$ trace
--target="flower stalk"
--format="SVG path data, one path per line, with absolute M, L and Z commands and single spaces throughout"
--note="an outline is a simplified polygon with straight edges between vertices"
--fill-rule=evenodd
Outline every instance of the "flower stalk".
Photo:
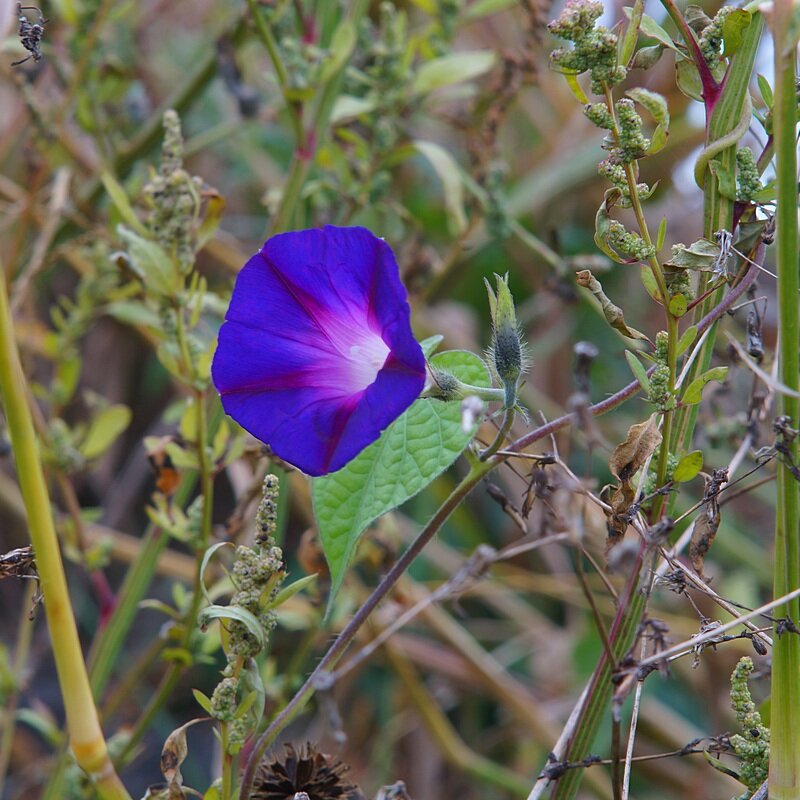
M 800 285 L 798 278 L 797 160 L 796 143 L 797 109 L 796 82 L 796 36 L 792 36 L 792 16 L 798 12 L 793 0 L 776 0 L 771 19 L 774 42 L 775 75 L 774 98 L 774 134 L 776 161 L 777 205 L 776 219 L 777 227 L 776 247 L 779 332 L 778 380 L 796 393 L 794 397 L 785 392 L 779 396 L 779 414 L 787 418 L 791 427 L 796 429 L 800 418 L 800 402 L 796 396 L 800 383 L 800 331 L 798 300 Z M 771 748 L 769 774 L 769 796 L 775 800 L 787 800 L 800 796 L 800 749 L 797 738 L 800 727 L 800 636 L 783 634 L 775 637 L 772 658 Z M 800 587 L 800 484 L 790 470 L 800 455 L 798 436 L 792 436 L 785 439 L 786 452 L 777 470 L 777 502 L 773 591 L 777 598 Z M 800 620 L 800 601 L 796 598 L 775 611 L 777 617 Z
M 53 653 L 64 703 L 71 746 L 77 762 L 94 780 L 96 790 L 102 800 L 131 800 L 129 795 L 112 766 L 94 702 L 83 657 L 52 516 L 49 496 L 39 455 L 39 450 L 27 397 L 27 385 L 18 354 L 9 305 L 4 271 L 0 264 L 0 387 L 13 448 L 19 481 L 25 504 L 32 544 L 35 552 Z

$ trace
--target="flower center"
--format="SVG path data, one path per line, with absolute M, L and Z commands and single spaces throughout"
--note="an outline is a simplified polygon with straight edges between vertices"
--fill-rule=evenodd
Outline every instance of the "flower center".
M 373 383 L 390 353 L 390 349 L 379 335 L 370 331 L 360 335 L 355 340 L 351 339 L 351 343 L 347 352 L 342 352 L 346 357 L 350 380 L 354 391 L 361 391 Z

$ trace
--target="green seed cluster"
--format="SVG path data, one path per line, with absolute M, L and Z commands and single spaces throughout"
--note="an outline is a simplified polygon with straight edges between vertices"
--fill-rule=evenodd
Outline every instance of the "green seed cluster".
M 269 474 L 265 476 L 262 492 L 262 499 L 257 510 L 255 522 L 256 526 L 255 539 L 260 545 L 274 545 L 273 537 L 276 531 L 278 506 L 279 480 L 275 474 Z M 277 558 L 281 558 L 280 552 Z
M 227 724 L 227 752 L 233 756 L 240 750 L 252 729 L 252 722 L 247 719 L 247 715 L 237 715 L 239 707 L 238 699 L 240 682 L 239 677 L 225 677 L 217 686 L 211 698 L 211 717 Z
M 756 160 L 752 150 L 748 147 L 742 147 L 736 152 L 737 172 L 737 200 L 744 202 L 753 202 L 757 194 L 763 189 Z
M 739 775 L 740 779 L 749 789 L 747 796 L 759 788 L 768 775 L 770 744 L 770 730 L 763 723 L 751 696 L 748 685 L 748 680 L 754 669 L 752 658 L 742 657 L 731 675 L 731 702 L 743 731 L 742 735 L 731 736 L 730 741 L 736 754 L 741 760 Z
M 650 468 L 642 488 L 642 496 L 646 497 L 653 494 L 659 487 L 660 489 L 656 465 L 660 462 L 661 445 L 653 453 L 650 463 Z M 678 457 L 671 453 L 667 453 L 666 469 L 664 479 L 665 483 L 669 483 L 672 479 L 675 470 L 679 462 Z M 652 500 L 642 506 L 646 510 L 652 506 Z
M 439 19 L 444 39 L 448 41 L 452 39 L 455 33 L 458 20 L 464 4 L 464 0 L 439 0 Z M 440 44 L 444 50 L 445 41 Z
M 585 116 L 596 126 L 602 129 L 611 130 L 614 128 L 614 120 L 605 103 L 599 102 L 597 103 L 589 104 L 585 106 L 584 111 Z
M 228 724 L 228 751 L 232 756 L 239 752 L 250 734 L 252 726 L 245 717 L 232 719 Z
M 202 538 L 203 515 L 205 504 L 205 499 L 203 495 L 198 495 L 191 503 L 187 509 L 186 515 L 187 517 L 186 531 L 190 541 L 199 544 Z
M 647 261 L 656 253 L 653 245 L 648 246 L 639 234 L 627 230 L 624 225 L 616 220 L 609 220 L 608 242 L 613 248 L 624 256 L 640 261 Z
M 650 146 L 650 140 L 643 135 L 642 128 L 642 119 L 636 111 L 634 102 L 628 98 L 622 98 L 615 103 L 619 127 L 619 146 L 612 151 L 622 163 L 630 163 L 644 156 Z
M 60 469 L 67 473 L 79 470 L 85 465 L 85 459 L 76 445 L 73 433 L 67 424 L 60 418 L 55 418 L 48 424 L 48 447 L 47 458 L 51 463 L 55 463 Z
M 163 115 L 164 137 L 159 170 L 144 187 L 144 195 L 151 208 L 147 225 L 153 237 L 167 253 L 173 255 L 182 274 L 187 274 L 192 268 L 194 261 L 194 251 L 193 226 L 200 209 L 199 179 L 192 177 L 183 167 L 183 142 L 180 120 L 176 112 L 170 108 Z
M 314 62 L 318 60 L 318 53 L 309 53 L 309 47 L 290 34 L 280 40 L 280 51 L 285 65 L 288 78 L 287 91 L 290 97 L 295 98 L 299 101 L 306 93 L 310 93 L 316 76 L 316 66 Z
M 219 683 L 215 689 L 211 699 L 211 713 L 214 718 L 221 721 L 227 722 L 232 720 L 236 711 L 238 703 L 237 703 L 239 680 L 235 677 L 226 677 Z
M 724 22 L 730 13 L 734 10 L 735 6 L 722 6 L 712 20 L 702 31 L 699 41 L 700 50 L 709 67 L 713 68 L 721 59 L 721 51 L 723 43 L 723 28 Z
M 665 412 L 674 409 L 676 405 L 676 400 L 670 386 L 670 371 L 668 365 L 668 333 L 660 330 L 656 338 L 656 349 L 655 353 L 656 367 L 650 379 L 650 390 L 649 399 L 655 406 L 658 411 Z
M 242 608 L 253 615 L 267 634 L 277 624 L 277 616 L 269 606 L 277 594 L 285 576 L 282 551 L 275 543 L 274 537 L 277 514 L 278 481 L 275 475 L 268 475 L 264 480 L 263 496 L 256 517 L 256 538 L 255 547 L 239 546 L 236 551 L 236 557 L 232 570 L 232 579 L 237 590 L 232 597 L 230 605 Z M 261 647 L 257 637 L 245 624 L 231 619 L 228 624 L 229 638 L 228 657 L 230 662 L 235 662 L 238 658 L 250 658 L 256 655 Z
M 598 163 L 598 174 L 602 177 L 606 178 L 612 185 L 620 191 L 622 198 L 617 204 L 621 207 L 626 208 L 631 206 L 631 195 L 624 167 L 617 155 L 612 155 Z M 636 188 L 637 196 L 641 199 L 645 199 L 649 197 L 651 193 L 651 189 L 649 185 L 645 183 L 637 183 Z
M 689 270 L 683 269 L 670 270 L 668 267 L 664 272 L 665 280 L 670 297 L 680 294 L 684 295 L 689 302 L 695 298 L 695 290 L 692 284 L 691 274 Z
M 596 26 L 596 22 L 603 13 L 603 3 L 599 0 L 569 0 L 565 8 L 556 20 L 549 23 L 548 28 L 554 35 L 572 42 L 573 48 L 558 48 L 551 53 L 551 62 L 565 72 L 576 73 L 591 72 L 591 91 L 596 94 L 603 94 L 606 88 L 616 85 L 626 77 L 626 68 L 617 64 L 617 53 L 618 37 L 603 26 Z

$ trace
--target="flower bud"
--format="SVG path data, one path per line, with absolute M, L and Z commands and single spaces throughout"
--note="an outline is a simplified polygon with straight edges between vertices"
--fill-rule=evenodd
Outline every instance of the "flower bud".
M 493 327 L 492 344 L 490 350 L 491 365 L 504 386 L 506 395 L 506 408 L 515 404 L 518 380 L 524 368 L 524 347 L 517 324 L 514 303 L 508 284 L 508 274 L 504 276 L 495 275 L 497 286 L 496 293 L 485 278 Z

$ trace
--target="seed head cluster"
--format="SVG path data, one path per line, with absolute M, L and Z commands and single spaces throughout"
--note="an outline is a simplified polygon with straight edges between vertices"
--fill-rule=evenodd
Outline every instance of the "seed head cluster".
M 711 69 L 721 61 L 721 53 L 723 42 L 723 28 L 725 20 L 735 8 L 734 6 L 722 6 L 708 25 L 702 31 L 699 40 L 699 44 L 701 53 Z
M 192 177 L 183 167 L 183 142 L 180 119 L 174 110 L 170 109 L 163 114 L 164 134 L 161 162 L 158 171 L 144 187 L 144 194 L 151 206 L 148 227 L 156 240 L 168 253 L 174 254 L 182 274 L 189 273 L 194 263 L 195 245 L 193 231 L 194 222 L 199 211 L 200 201 L 199 187 L 201 179 Z
M 617 53 L 618 37 L 603 26 L 595 25 L 603 11 L 603 3 L 598 0 L 570 0 L 557 19 L 548 24 L 548 28 L 554 35 L 572 42 L 573 48 L 558 48 L 551 53 L 551 62 L 564 72 L 575 73 L 591 72 L 591 91 L 596 94 L 603 94 L 606 87 L 611 87 L 621 82 L 626 77 L 626 68 L 617 64 Z
M 758 194 L 763 188 L 756 160 L 752 150 L 748 147 L 742 147 L 736 152 L 737 174 L 737 199 L 741 202 L 753 202 Z
M 659 412 L 665 412 L 676 407 L 675 395 L 669 390 L 670 380 L 670 372 L 667 361 L 668 345 L 668 335 L 666 331 L 660 331 L 656 338 L 656 350 L 655 354 L 656 366 L 650 380 L 650 393 L 649 398 Z
M 638 261 L 646 261 L 654 255 L 654 246 L 646 244 L 639 234 L 627 230 L 624 225 L 616 220 L 609 220 L 608 243 L 616 250 L 623 255 Z
M 770 744 L 770 730 L 763 723 L 749 690 L 748 680 L 754 669 L 752 658 L 742 657 L 731 675 L 731 702 L 743 732 L 742 736 L 738 734 L 731 736 L 730 742 L 741 761 L 739 772 L 740 779 L 748 788 L 747 797 L 758 789 L 768 776 Z
M 236 590 L 230 604 L 245 609 L 253 615 L 267 633 L 275 627 L 277 621 L 275 612 L 269 608 L 270 602 L 276 597 L 284 577 L 282 550 L 274 542 L 277 514 L 278 478 L 273 475 L 267 475 L 264 482 L 263 495 L 256 516 L 255 547 L 239 546 L 236 551 L 236 557 L 232 570 L 232 577 Z M 251 658 L 260 651 L 259 641 L 246 625 L 236 620 L 229 620 L 229 658 L 236 661 L 236 657 Z

